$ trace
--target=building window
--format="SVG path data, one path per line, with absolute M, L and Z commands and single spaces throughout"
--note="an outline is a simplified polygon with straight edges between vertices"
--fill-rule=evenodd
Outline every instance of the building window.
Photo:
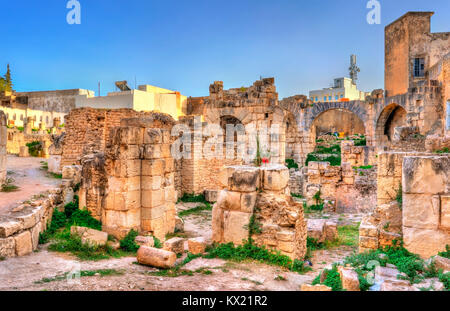
M 415 58 L 414 61 L 414 77 L 424 77 L 425 75 L 425 59 L 423 58 Z
M 328 99 L 330 102 L 332 100 L 332 96 L 329 96 Z
M 318 101 L 318 97 L 315 97 L 315 101 Z
M 342 94 L 341 93 L 340 98 L 343 98 L 344 95 Z
M 338 100 L 339 98 L 339 96 L 337 94 L 335 97 L 335 100 Z
M 447 110 L 446 125 L 446 130 L 450 130 L 450 101 L 447 101 Z
M 328 100 L 326 98 L 328 97 L 324 96 L 324 101 Z

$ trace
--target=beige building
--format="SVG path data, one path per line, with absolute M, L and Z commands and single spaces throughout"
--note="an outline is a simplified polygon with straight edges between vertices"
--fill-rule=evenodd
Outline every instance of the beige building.
M 76 97 L 75 102 L 76 108 L 84 108 L 88 107 L 92 108 L 115 109 L 125 108 L 132 109 L 136 111 L 151 111 L 167 113 L 177 120 L 179 116 L 184 116 L 187 102 L 187 97 L 182 95 L 178 92 L 149 85 L 141 85 L 136 89 L 131 90 L 127 86 L 121 91 L 108 93 L 107 96 L 94 96 L 91 94 L 84 94 Z
M 371 93 L 361 91 L 357 88 L 356 84 L 349 78 L 344 77 L 335 79 L 333 87 L 327 88 L 320 90 L 315 90 L 309 92 L 310 99 L 314 102 L 336 102 L 358 100 L 364 100 Z

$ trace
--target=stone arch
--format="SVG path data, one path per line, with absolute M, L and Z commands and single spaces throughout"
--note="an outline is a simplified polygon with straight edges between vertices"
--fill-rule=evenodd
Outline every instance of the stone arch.
M 366 107 L 367 103 L 359 101 L 351 101 L 347 102 L 341 102 L 319 103 L 314 103 L 312 110 L 309 114 L 308 118 L 306 119 L 305 126 L 306 130 L 310 130 L 311 127 L 315 119 L 325 112 L 330 110 L 341 109 L 349 111 L 353 113 L 365 124 L 368 118 L 368 113 Z
M 394 128 L 400 126 L 406 126 L 406 119 L 407 111 L 400 105 L 396 103 L 391 103 L 382 109 L 376 122 L 375 133 L 376 145 L 383 149 L 390 148 L 392 141 L 393 136 Z

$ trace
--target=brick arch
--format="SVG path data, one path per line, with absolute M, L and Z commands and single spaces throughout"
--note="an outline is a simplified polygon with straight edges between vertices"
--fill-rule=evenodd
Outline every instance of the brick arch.
M 406 115 L 406 109 L 401 105 L 394 102 L 387 102 L 387 105 L 384 105 L 383 109 L 382 109 L 377 113 L 377 117 L 375 120 L 375 140 L 377 146 L 383 146 L 390 144 L 389 138 L 387 141 L 385 136 L 386 126 L 389 120 L 391 120 L 394 116 L 394 114 L 401 113 Z M 406 126 L 406 119 L 405 124 Z
M 242 107 L 234 108 L 227 107 L 223 108 L 210 108 L 205 110 L 204 117 L 206 122 L 214 124 L 220 124 L 221 119 L 225 117 L 233 117 L 240 121 L 244 125 L 245 125 L 251 122 L 251 115 L 248 110 Z
M 305 121 L 305 130 L 309 131 L 315 119 L 316 119 L 322 114 L 328 111 L 332 110 L 341 109 L 349 111 L 355 114 L 365 125 L 368 120 L 368 114 L 367 110 L 365 106 L 365 102 L 357 101 L 351 101 L 347 102 L 341 102 L 319 103 L 315 103 L 313 108 L 307 119 Z

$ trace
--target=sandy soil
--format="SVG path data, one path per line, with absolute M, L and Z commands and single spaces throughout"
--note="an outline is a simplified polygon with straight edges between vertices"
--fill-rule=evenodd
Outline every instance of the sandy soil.
M 186 291 L 249 290 L 267 290 L 276 291 L 299 290 L 301 284 L 310 283 L 319 272 L 332 263 L 343 259 L 354 251 L 353 247 L 344 246 L 329 250 L 315 251 L 312 261 L 314 270 L 303 275 L 285 270 L 279 267 L 253 262 L 230 262 L 218 259 L 210 259 L 198 258 L 185 265 L 183 269 L 193 271 L 202 268 L 209 270 L 212 274 L 195 273 L 191 276 L 165 277 L 151 275 L 156 269 L 136 264 L 136 257 L 103 260 L 95 262 L 82 262 L 68 254 L 55 253 L 47 251 L 46 246 L 39 246 L 39 250 L 27 256 L 7 259 L 0 262 L 0 290 L 49 290 L 53 291 L 64 290 L 100 291 L 111 290 L 128 290 L 163 291 L 178 290 Z M 186 237 L 203 236 L 210 238 L 211 234 L 210 222 L 211 216 L 211 211 L 205 211 L 185 217 L 185 233 Z M 95 271 L 101 269 L 114 269 L 122 273 L 122 275 L 81 277 L 79 281 L 63 279 L 44 282 L 45 278 L 51 279 L 74 270 Z M 197 204 L 179 205 L 179 210 L 193 207 Z M 282 276 L 283 280 L 276 280 L 277 276 Z
M 13 185 L 19 186 L 18 191 L 10 192 L 8 193 L 0 192 L 0 214 L 5 211 L 20 204 L 20 203 L 29 199 L 33 196 L 39 194 L 57 186 L 60 184 L 61 180 L 52 177 L 45 171 L 41 169 L 41 162 L 46 160 L 42 158 L 26 157 L 20 157 L 12 155 L 7 155 L 7 167 L 8 177 L 14 179 Z

